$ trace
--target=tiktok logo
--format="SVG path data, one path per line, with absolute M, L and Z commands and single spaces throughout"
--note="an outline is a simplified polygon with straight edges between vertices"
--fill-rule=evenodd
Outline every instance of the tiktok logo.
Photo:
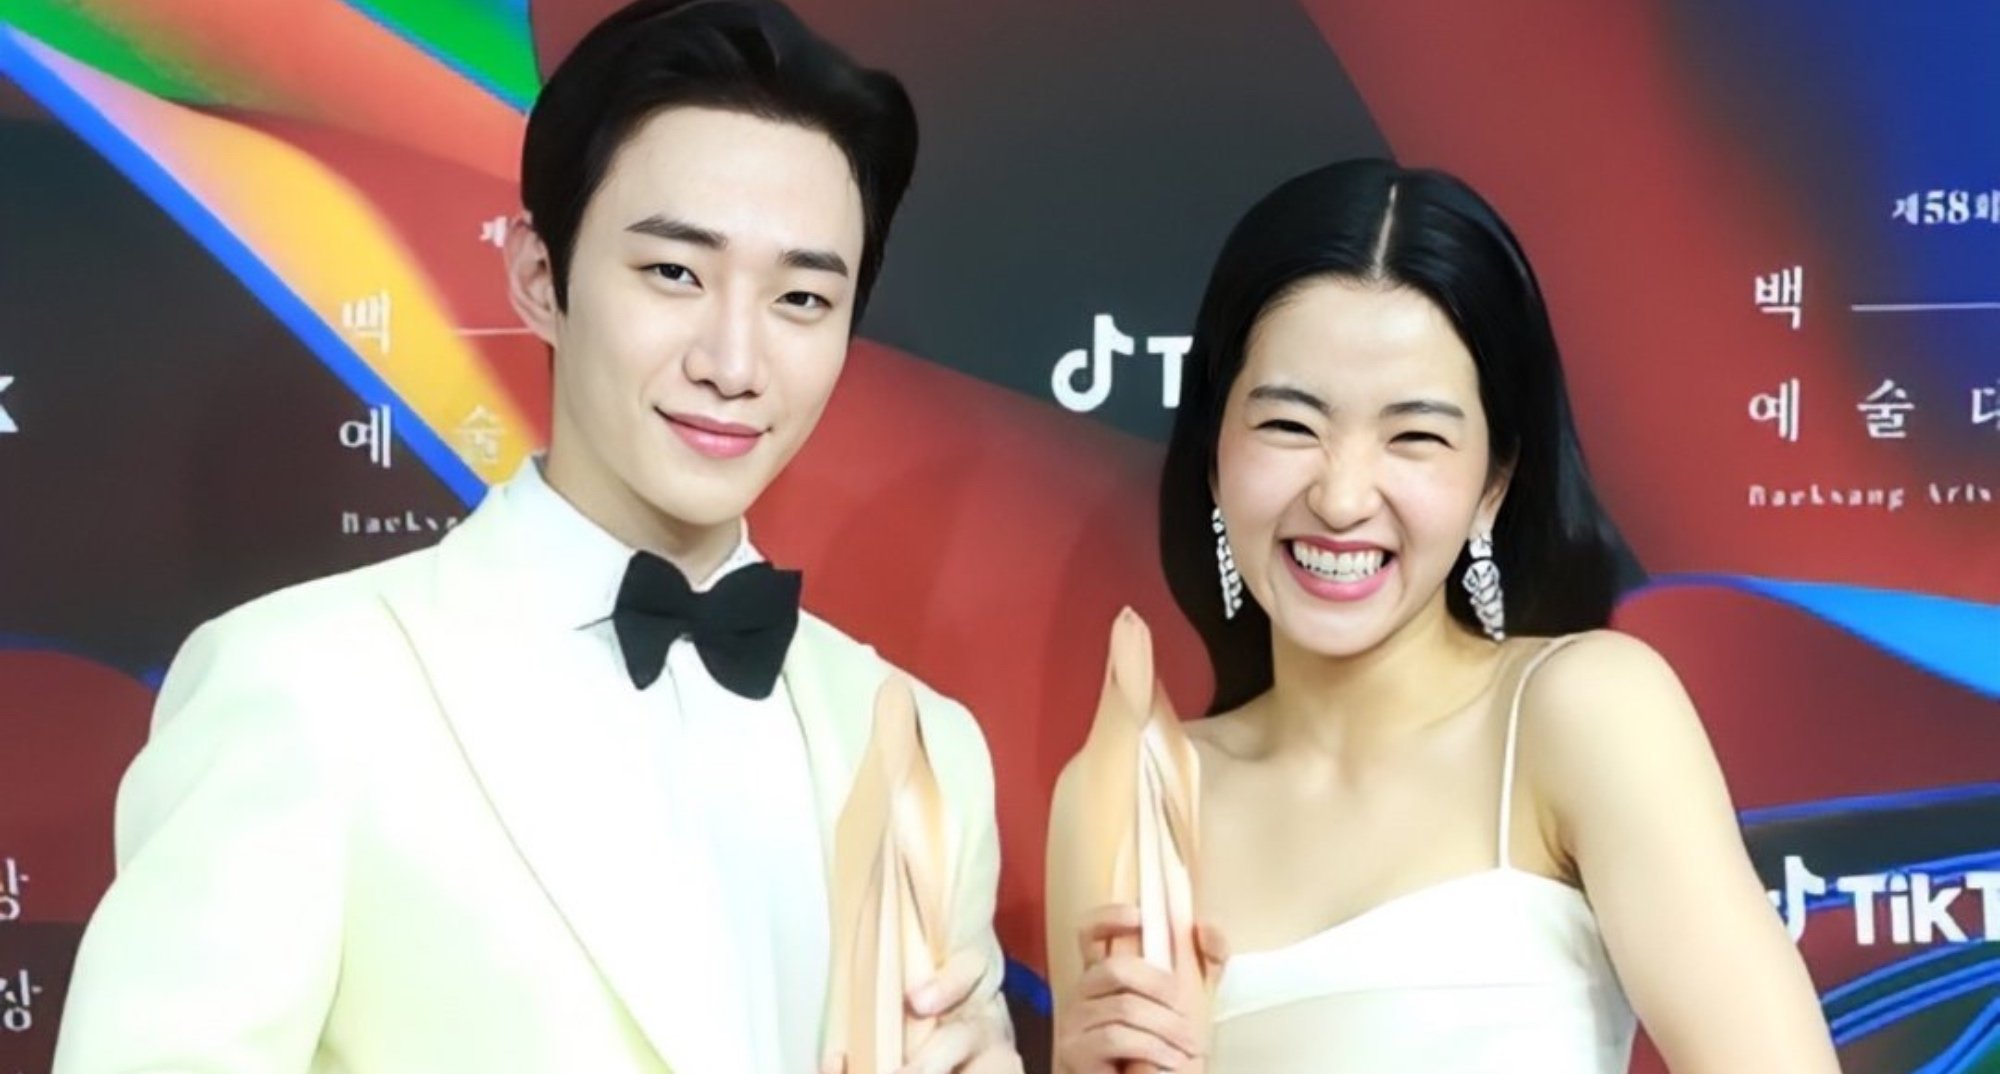
M 1061 405 L 1074 412 L 1090 412 L 1101 406 L 1111 397 L 1114 377 L 1114 357 L 1134 357 L 1139 341 L 1119 329 L 1111 314 L 1098 314 L 1093 319 L 1091 346 L 1066 352 L 1052 370 L 1051 391 Z M 1191 346 L 1191 336 L 1151 336 L 1144 339 L 1146 353 L 1161 362 L 1161 406 L 1175 408 L 1179 401 L 1184 360 Z
M 1967 871 L 1955 885 L 1918 871 L 1824 877 L 1813 873 L 1800 856 L 1790 855 L 1784 859 L 1784 888 L 1766 893 L 1782 917 L 1793 940 L 1798 941 L 1806 931 L 1811 900 L 1834 893 L 1851 908 L 1857 946 L 1871 946 L 1883 942 L 1878 933 L 1878 915 L 1885 909 L 1889 927 L 1888 943 L 1899 945 L 2000 941 L 2000 871 Z

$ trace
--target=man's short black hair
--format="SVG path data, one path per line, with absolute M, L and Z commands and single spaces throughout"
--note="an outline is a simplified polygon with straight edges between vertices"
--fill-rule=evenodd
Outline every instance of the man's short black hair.
M 579 223 L 618 150 L 645 119 L 672 107 L 711 107 L 824 132 L 844 153 L 860 193 L 864 220 L 864 244 L 856 281 L 854 320 L 858 322 L 881 264 L 887 232 L 914 169 L 917 140 L 915 112 L 899 80 L 885 72 L 863 67 L 805 26 L 791 10 L 776 0 L 636 0 L 593 28 L 553 72 L 529 115 L 522 160 L 522 197 L 533 227 L 548 249 L 558 307 L 567 307 L 569 269 Z

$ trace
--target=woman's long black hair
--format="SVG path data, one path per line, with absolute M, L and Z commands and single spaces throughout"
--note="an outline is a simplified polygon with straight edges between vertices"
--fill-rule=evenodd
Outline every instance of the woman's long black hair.
M 1379 159 L 1329 165 L 1290 180 L 1255 205 L 1230 233 L 1211 274 L 1198 316 L 1164 468 L 1160 500 L 1162 558 L 1171 591 L 1207 646 L 1217 682 L 1210 713 L 1236 708 L 1270 688 L 1273 675 L 1269 618 L 1248 594 L 1236 618 L 1225 620 L 1217 569 L 1211 485 L 1223 406 L 1244 362 L 1249 331 L 1271 304 L 1305 282 L 1344 279 L 1419 291 L 1445 314 L 1474 359 L 1495 474 L 1510 468 L 1512 481 L 1494 528 L 1495 559 L 1503 578 L 1507 630 L 1520 634 L 1562 634 L 1604 626 L 1621 589 L 1639 581 L 1637 566 L 1592 489 L 1581 452 L 1550 321 L 1536 278 L 1516 238 L 1494 210 L 1465 183 L 1440 171 L 1409 169 Z M 1450 614 L 1473 631 L 1480 627 L 1458 580 L 1470 559 L 1463 551 L 1445 590 Z

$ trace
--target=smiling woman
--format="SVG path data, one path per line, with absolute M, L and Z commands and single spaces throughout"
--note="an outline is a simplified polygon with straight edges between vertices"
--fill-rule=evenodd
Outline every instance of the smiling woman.
M 1589 483 L 1540 286 L 1507 225 L 1472 191 L 1448 175 L 1356 161 L 1307 174 L 1274 191 L 1238 224 L 1215 266 L 1200 312 L 1161 486 L 1161 543 L 1169 584 L 1209 650 L 1219 679 L 1211 711 L 1234 708 L 1271 685 L 1270 608 L 1260 597 L 1231 621 L 1215 595 L 1212 516 L 1218 505 L 1218 467 L 1225 451 L 1262 459 L 1295 459 L 1309 446 L 1347 464 L 1328 468 L 1335 481 L 1364 486 L 1363 462 L 1405 479 L 1422 467 L 1453 480 L 1468 524 L 1444 546 L 1404 549 L 1438 556 L 1412 584 L 1424 594 L 1471 567 L 1472 513 L 1493 539 L 1493 557 L 1506 586 L 1504 611 L 1515 632 L 1561 634 L 1604 625 L 1617 592 L 1637 580 L 1629 553 Z M 1448 585 L 1442 607 L 1464 626 L 1480 630 L 1478 612 L 1460 586 Z M 1236 555 L 1271 556 L 1236 538 Z M 1232 530 L 1250 523 L 1220 503 Z M 1243 437 L 1243 420 L 1267 427 Z
M 1423 605 L 1453 566 L 1469 531 L 1487 531 L 1506 487 L 1507 463 L 1491 460 L 1474 365 L 1448 322 L 1426 298 L 1411 290 L 1333 278 L 1300 284 L 1274 302 L 1250 334 L 1243 368 L 1225 411 L 1216 451 L 1217 471 L 1233 478 L 1217 485 L 1240 571 L 1256 604 L 1320 651 L 1359 651 L 1377 642 L 1399 617 L 1371 615 L 1378 592 L 1410 613 Z
M 1139 919 L 1133 908 L 1049 904 L 1058 1070 L 1105 1074 L 1133 1061 L 1216 1074 L 1307 1074 L 1323 1070 L 1612 1072 L 1625 1070 L 1640 1019 L 1676 1072 L 1833 1071 L 1833 1051 L 1804 968 L 1752 872 L 1712 750 L 1674 672 L 1643 642 L 1606 630 L 1627 552 L 1589 485 L 1540 288 L 1511 231 L 1474 191 L 1445 174 L 1360 160 L 1317 170 L 1283 185 L 1251 210 L 1226 241 L 1201 307 L 1161 487 L 1162 552 L 1171 589 L 1208 646 L 1218 688 L 1207 718 L 1188 726 L 1197 759 L 1200 869 L 1194 897 L 1205 957 L 1229 947 L 1210 1005 L 1192 1004 L 1163 968 L 1105 948 L 1107 922 Z M 1103 803 L 1073 761 L 1056 785 L 1052 832 Z M 1051 858 L 1050 892 L 1080 890 Z

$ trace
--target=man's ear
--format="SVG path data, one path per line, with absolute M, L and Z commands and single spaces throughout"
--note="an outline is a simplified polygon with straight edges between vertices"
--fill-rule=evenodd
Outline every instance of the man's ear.
M 556 299 L 554 275 L 546 245 L 534 229 L 526 212 L 509 222 L 504 249 L 510 303 L 526 327 L 553 349 L 563 313 Z

